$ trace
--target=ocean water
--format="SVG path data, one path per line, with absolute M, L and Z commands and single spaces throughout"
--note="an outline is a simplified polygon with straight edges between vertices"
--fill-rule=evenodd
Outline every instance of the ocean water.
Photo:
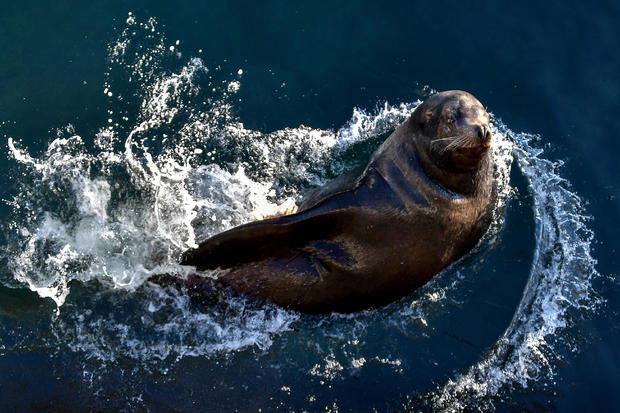
M 346 2 L 299 5 L 283 2 L 113 2 L 100 3 L 66 2 L 6 3 L 0 14 L 0 146 L 3 150 L 0 265 L 0 406 L 2 411 L 453 411 L 500 410 L 617 411 L 620 361 L 619 300 L 616 227 L 620 216 L 619 164 L 615 159 L 620 58 L 615 51 L 619 34 L 620 6 L 612 1 L 589 5 L 575 2 L 474 4 L 425 2 Z M 501 191 L 490 230 L 472 252 L 411 295 L 383 308 L 350 315 L 310 316 L 236 297 L 214 307 L 196 302 L 185 292 L 148 283 L 151 274 L 186 271 L 175 263 L 180 253 L 216 232 L 260 218 L 294 202 L 306 192 L 367 161 L 373 151 L 433 90 L 464 89 L 478 97 L 492 114 L 497 178 Z

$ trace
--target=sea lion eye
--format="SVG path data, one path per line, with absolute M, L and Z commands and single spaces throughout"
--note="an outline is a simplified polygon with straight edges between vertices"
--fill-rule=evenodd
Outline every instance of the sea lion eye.
M 444 129 L 446 132 L 450 130 L 451 127 L 453 127 L 455 121 L 454 117 L 451 116 L 446 119 L 446 123 L 444 125 Z

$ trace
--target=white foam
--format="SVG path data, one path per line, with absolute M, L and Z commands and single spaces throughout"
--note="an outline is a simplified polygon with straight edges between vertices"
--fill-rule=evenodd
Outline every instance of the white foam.
M 322 183 L 343 166 L 333 161 L 338 154 L 354 143 L 376 136 L 404 119 L 412 109 L 411 105 L 385 106 L 369 114 L 355 108 L 352 120 L 338 131 L 320 130 L 302 126 L 265 134 L 247 129 L 232 115 L 226 81 L 214 94 L 211 89 L 201 90 L 196 78 L 209 72 L 200 59 L 192 59 L 175 73 L 157 72 L 158 60 L 165 55 L 165 39 L 157 33 L 151 35 L 153 20 L 146 23 L 130 22 L 133 30 L 124 30 L 118 42 L 110 48 L 110 79 L 117 68 L 139 88 L 127 97 L 111 80 L 106 81 L 105 94 L 113 92 L 120 100 L 141 96 L 139 111 L 132 126 L 124 111 L 108 109 L 112 121 L 94 137 L 97 152 L 91 153 L 71 127 L 60 131 L 41 156 L 35 158 L 11 138 L 8 143 L 12 158 L 24 167 L 23 189 L 10 203 L 26 212 L 12 224 L 17 230 L 20 248 L 9 259 L 14 278 L 27 285 L 41 296 L 52 298 L 59 308 L 69 297 L 71 280 L 87 283 L 95 280 L 106 289 L 133 292 L 144 288 L 144 282 L 153 274 L 172 272 L 183 276 L 185 270 L 175 264 L 179 254 L 202 239 L 233 226 L 270 215 L 293 204 L 301 189 Z M 119 348 L 118 343 L 101 342 L 104 330 L 124 343 L 118 350 L 122 354 L 143 358 L 231 351 L 252 345 L 267 347 L 272 335 L 285 331 L 298 316 L 282 310 L 262 308 L 224 319 L 218 315 L 193 309 L 186 297 L 167 290 L 154 288 L 162 302 L 169 302 L 171 310 L 160 324 L 147 319 L 133 320 L 145 328 L 164 333 L 159 343 L 146 342 L 135 336 L 124 320 L 104 322 L 92 313 L 64 314 L 56 327 L 61 331 L 79 330 L 71 346 L 103 359 L 115 359 L 112 348 Z M 152 40 L 152 48 L 132 54 L 141 35 Z M 190 102 L 201 93 L 204 106 L 190 106 Z M 221 154 L 230 158 L 224 163 L 213 162 Z M 150 299 L 143 307 L 153 310 L 156 302 Z M 189 338 L 196 343 L 189 348 L 184 343 Z M 238 302 L 230 302 L 229 306 L 245 307 Z M 180 342 L 166 334 L 184 337 Z

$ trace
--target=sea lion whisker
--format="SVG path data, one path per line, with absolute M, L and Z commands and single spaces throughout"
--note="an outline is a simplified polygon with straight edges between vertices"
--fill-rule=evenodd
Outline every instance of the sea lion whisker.
M 469 138 L 468 136 L 462 135 L 457 138 L 453 140 L 450 144 L 446 145 L 442 151 L 440 152 L 443 152 L 457 148 L 463 147 L 463 145 Z
M 448 141 L 452 141 L 460 137 L 459 135 L 455 135 L 451 136 L 443 138 L 437 138 L 433 140 L 431 140 L 431 146 L 434 145 L 440 144 L 441 142 Z
M 442 138 L 437 138 L 431 141 L 431 145 L 439 143 L 443 141 L 449 141 L 447 140 L 453 141 L 446 145 L 440 152 L 442 153 L 449 149 L 454 145 L 455 141 L 457 141 L 463 138 L 463 135 L 453 135 L 448 137 Z
M 447 138 L 443 138 L 432 140 L 430 143 L 431 148 L 442 143 L 444 141 L 452 140 L 453 138 L 454 137 L 449 137 Z
M 462 148 L 475 147 L 476 145 L 476 139 L 470 136 L 466 135 L 462 137 L 457 141 L 455 141 L 454 146 L 456 148 Z

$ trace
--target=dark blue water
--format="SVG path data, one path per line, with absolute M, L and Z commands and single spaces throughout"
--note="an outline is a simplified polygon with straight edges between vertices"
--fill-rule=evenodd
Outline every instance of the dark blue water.
M 619 402 L 616 379 L 620 374 L 616 229 L 620 214 L 617 151 L 620 57 L 616 51 L 620 30 L 620 6 L 613 2 L 557 2 L 470 4 L 346 2 L 300 5 L 283 2 L 105 2 L 41 2 L 3 4 L 0 13 L 0 126 L 4 161 L 0 166 L 3 230 L 0 297 L 0 402 L 6 411 L 124 410 L 171 411 L 326 410 L 357 411 L 474 409 L 588 411 L 617 411 Z M 142 284 L 149 270 L 169 265 L 191 235 L 185 223 L 191 211 L 199 211 L 193 228 L 198 239 L 227 226 L 256 218 L 253 213 L 304 193 L 310 187 L 364 161 L 419 98 L 430 90 L 463 89 L 475 94 L 496 118 L 497 136 L 515 146 L 509 176 L 512 190 L 492 231 L 475 252 L 418 293 L 386 308 L 350 317 L 307 317 L 243 302 L 222 310 L 197 307 L 170 292 Z M 349 141 L 342 137 L 355 129 L 354 107 L 378 123 Z M 137 161 L 104 159 L 103 153 L 124 155 L 128 135 Z M 38 288 L 46 286 L 58 291 L 67 282 L 60 308 Z M 164 174 L 166 167 L 190 158 L 193 172 Z M 140 106 L 168 90 L 173 96 L 162 108 Z M 9 138 L 32 156 L 39 169 L 10 148 Z M 341 142 L 317 144 L 323 132 Z M 400 110 L 392 116 L 381 111 L 385 102 Z M 157 172 L 149 168 L 147 152 L 156 160 Z M 113 136 L 107 143 L 101 132 L 109 126 Z M 186 78 L 178 75 L 192 66 L 196 73 Z M 118 58 L 118 46 L 125 44 L 125 54 Z M 564 161 L 563 167 L 545 161 Z

